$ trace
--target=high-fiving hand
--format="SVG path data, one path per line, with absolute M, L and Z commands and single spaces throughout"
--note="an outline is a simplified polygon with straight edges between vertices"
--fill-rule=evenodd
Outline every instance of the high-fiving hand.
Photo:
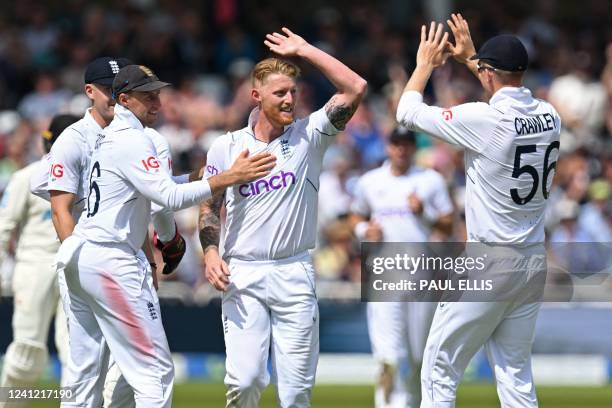
M 282 56 L 297 56 L 300 49 L 308 44 L 302 37 L 292 32 L 287 28 L 283 26 L 282 30 L 285 34 L 285 35 L 275 32 L 271 34 L 267 34 L 264 43 L 273 52 Z
M 451 53 L 457 62 L 465 64 L 469 62 L 469 58 L 475 55 L 476 51 L 472 39 L 467 21 L 462 17 L 460 13 L 455 14 L 451 14 L 451 18 L 446 21 L 453 34 L 456 44 L 448 43 L 448 47 Z
M 428 33 L 425 24 L 421 28 L 421 39 L 416 58 L 417 66 L 427 66 L 431 68 L 436 68 L 444 64 L 450 55 L 450 51 L 448 48 L 448 32 L 444 32 L 442 23 L 439 23 L 431 22 L 431 24 Z

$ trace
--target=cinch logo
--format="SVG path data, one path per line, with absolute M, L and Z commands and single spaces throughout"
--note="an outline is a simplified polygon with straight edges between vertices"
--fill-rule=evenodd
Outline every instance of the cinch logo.
M 218 170 L 214 165 L 210 165 L 206 166 L 206 171 L 211 175 L 217 175 L 219 171 Z
M 140 161 L 143 165 L 146 171 L 148 171 L 151 169 L 157 169 L 161 166 L 160 165 L 156 158 L 152 156 L 150 156 L 146 159 Z
M 63 167 L 61 164 L 54 164 L 53 166 L 52 164 L 50 171 L 53 177 L 57 178 L 61 178 L 63 175 L 64 174 Z
M 238 190 L 240 195 L 244 197 L 248 197 L 267 193 L 271 191 L 280 189 L 295 184 L 296 180 L 296 175 L 292 172 L 287 172 L 281 171 L 281 173 L 276 175 L 249 183 L 240 185 Z

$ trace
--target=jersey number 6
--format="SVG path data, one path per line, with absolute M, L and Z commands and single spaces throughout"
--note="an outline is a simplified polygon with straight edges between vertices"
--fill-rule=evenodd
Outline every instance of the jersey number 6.
M 100 177 L 101 173 L 100 170 L 100 166 L 99 162 L 95 162 L 92 168 L 89 181 L 89 192 L 87 202 L 87 218 L 94 216 L 97 212 L 99 207 L 100 197 L 100 190 L 97 182 L 93 180 L 94 173 L 96 173 L 95 177 Z M 91 204 L 91 197 L 92 193 L 95 193 L 95 201 L 92 209 Z
M 537 192 L 539 180 L 539 176 L 535 167 L 528 165 L 520 166 L 521 155 L 536 152 L 536 144 L 531 145 L 527 145 L 517 146 L 515 154 L 514 165 L 512 176 L 514 178 L 519 178 L 522 174 L 527 173 L 532 177 L 533 181 L 532 189 L 526 197 L 520 197 L 517 188 L 510 189 L 512 200 L 519 205 L 524 205 L 531 201 Z M 542 178 L 542 193 L 545 199 L 547 199 L 550 193 L 546 190 L 548 182 L 548 177 L 551 171 L 556 168 L 556 161 L 549 164 L 549 158 L 553 149 L 559 149 L 559 141 L 554 141 L 547 148 L 544 157 L 544 162 Z

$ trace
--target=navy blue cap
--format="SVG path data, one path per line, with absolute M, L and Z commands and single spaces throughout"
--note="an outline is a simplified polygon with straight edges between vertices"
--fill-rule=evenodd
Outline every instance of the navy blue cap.
M 528 55 L 526 49 L 520 40 L 516 36 L 510 35 L 498 35 L 485 42 L 476 55 L 472 56 L 470 60 L 481 60 L 489 64 L 491 67 L 506 71 L 515 72 L 526 71 L 528 63 Z
M 87 66 L 84 78 L 86 84 L 99 84 L 105 86 L 111 86 L 115 75 L 125 66 L 132 64 L 130 60 L 126 58 L 121 58 L 101 57 L 90 62 Z
M 160 81 L 150 68 L 142 65 L 127 65 L 119 71 L 112 84 L 112 92 L 115 99 L 122 93 L 133 91 L 145 92 L 157 90 L 172 84 Z
M 400 127 L 395 128 L 389 137 L 389 142 L 392 144 L 407 142 L 407 143 L 416 144 L 416 137 L 415 133 L 404 127 L 400 126 Z

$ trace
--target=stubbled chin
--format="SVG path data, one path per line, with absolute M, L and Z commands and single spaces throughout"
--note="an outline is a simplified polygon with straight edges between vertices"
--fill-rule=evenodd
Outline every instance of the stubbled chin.
M 294 115 L 292 114 L 281 114 L 277 116 L 277 121 L 284 126 L 287 125 L 291 124 L 294 120 Z

